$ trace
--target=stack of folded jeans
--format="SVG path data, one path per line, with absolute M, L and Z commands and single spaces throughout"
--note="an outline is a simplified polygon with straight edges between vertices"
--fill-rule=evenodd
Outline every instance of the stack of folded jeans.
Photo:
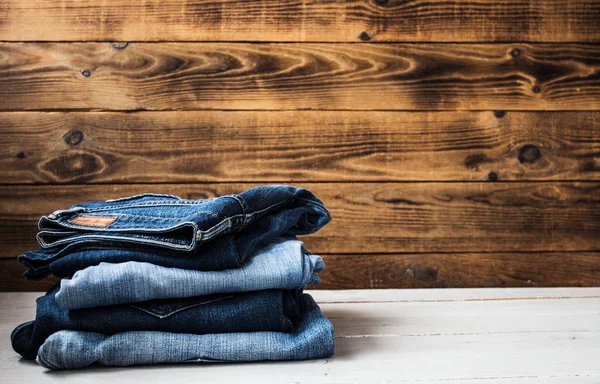
M 316 274 L 324 268 L 322 258 L 307 251 L 296 235 L 312 234 L 332 219 L 323 204 L 309 190 L 282 185 L 272 185 L 253 188 L 238 194 L 195 200 L 185 200 L 173 195 L 143 194 L 118 199 L 83 203 L 40 218 L 37 239 L 42 248 L 19 255 L 19 261 L 27 267 L 26 277 L 35 281 L 52 274 L 63 279 L 37 301 L 36 320 L 20 324 L 11 334 L 12 347 L 26 359 L 37 359 L 38 363 L 50 369 L 81 368 L 95 363 L 112 366 L 203 361 L 241 361 L 313 359 L 331 356 L 334 350 L 333 328 L 310 295 L 303 293 L 304 287 L 320 282 Z

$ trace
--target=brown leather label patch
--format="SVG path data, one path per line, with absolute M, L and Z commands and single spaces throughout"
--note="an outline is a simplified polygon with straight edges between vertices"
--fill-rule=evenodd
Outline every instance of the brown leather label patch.
M 87 215 L 81 215 L 77 217 L 67 221 L 74 224 L 89 226 L 105 227 L 111 224 L 117 220 L 117 216 L 109 216 Z

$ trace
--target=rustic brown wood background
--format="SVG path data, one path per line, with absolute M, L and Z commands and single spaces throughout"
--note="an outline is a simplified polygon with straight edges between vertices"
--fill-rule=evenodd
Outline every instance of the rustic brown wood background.
M 316 235 L 304 239 L 309 249 L 324 256 L 327 265 L 320 288 L 474 287 L 533 286 L 600 286 L 600 2 L 596 0 L 362 0 L 340 1 L 294 0 L 195 1 L 169 0 L 0 0 L 0 290 L 42 290 L 52 282 L 26 282 L 15 256 L 36 246 L 34 238 L 38 216 L 88 200 L 110 198 L 151 191 L 197 198 L 238 191 L 263 183 L 289 183 L 310 188 L 329 206 L 335 220 Z

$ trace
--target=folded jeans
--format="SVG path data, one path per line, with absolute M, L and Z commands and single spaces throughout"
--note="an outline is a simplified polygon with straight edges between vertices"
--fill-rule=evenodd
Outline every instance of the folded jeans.
M 11 335 L 12 348 L 26 359 L 35 359 L 39 348 L 50 334 L 63 330 L 87 331 L 108 334 L 130 331 L 155 331 L 198 334 L 266 331 L 283 332 L 292 332 L 292 325 L 298 320 L 299 314 L 298 299 L 302 291 L 271 290 L 242 293 L 209 295 L 182 299 L 155 300 L 146 302 L 97 308 L 69 310 L 61 309 L 54 299 L 59 286 L 55 286 L 44 296 L 37 299 L 36 320 L 18 325 Z
M 207 334 L 203 335 L 149 331 L 136 331 L 105 335 L 100 333 L 64 330 L 52 334 L 40 348 L 37 357 L 38 364 L 50 369 L 67 369 L 82 368 L 96 363 L 108 366 L 124 366 L 144 364 L 220 361 L 229 361 L 296 360 L 324 358 L 333 355 L 335 345 L 332 325 L 322 314 L 318 306 L 309 294 L 303 294 L 299 299 L 300 317 L 292 333 L 270 332 L 248 332 Z
M 309 285 L 318 283 L 320 278 L 314 273 L 323 271 L 324 265 L 322 258 L 309 253 L 304 247 L 302 242 L 296 239 L 279 238 L 257 251 L 255 255 L 240 268 L 217 271 L 197 271 L 163 267 L 148 263 L 128 262 L 115 264 L 104 263 L 76 272 L 71 279 L 61 279 L 60 289 L 56 294 L 56 301 L 62 309 L 76 309 L 129 303 L 160 299 L 193 297 L 221 293 L 230 293 L 274 289 L 301 289 Z
M 52 272 L 51 264 L 55 261 L 81 250 L 126 249 L 143 259 L 143 251 L 165 255 L 166 250 L 173 256 L 195 256 L 200 252 L 202 257 L 193 269 L 204 270 L 215 270 L 239 267 L 256 248 L 281 235 L 300 235 L 314 233 L 332 219 L 320 200 L 306 189 L 283 185 L 271 185 L 252 188 L 241 193 L 200 200 L 186 200 L 176 196 L 149 193 L 110 200 L 89 202 L 76 205 L 66 210 L 60 210 L 39 219 L 37 239 L 42 249 L 26 252 L 19 256 L 19 261 L 29 268 L 25 276 L 31 279 L 40 279 Z M 229 236 L 226 241 L 204 251 L 205 246 L 215 240 Z M 94 257 L 94 265 L 104 260 Z M 162 258 L 151 255 L 155 263 Z M 97 256 L 106 254 L 106 252 L 98 252 Z M 58 271 L 63 277 L 66 272 Z

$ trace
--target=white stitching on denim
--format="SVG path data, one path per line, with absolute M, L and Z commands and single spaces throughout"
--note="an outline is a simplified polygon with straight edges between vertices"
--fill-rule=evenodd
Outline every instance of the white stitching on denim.
M 111 215 L 117 216 L 136 217 L 142 218 L 146 220 L 164 220 L 181 221 L 181 218 L 177 218 L 161 217 L 153 216 L 137 215 L 121 213 L 115 213 Z M 94 214 L 88 214 L 90 215 L 85 214 L 88 216 L 100 216 L 100 215 Z M 107 214 L 102 214 L 102 215 L 106 215 Z
M 126 204 L 111 206 L 106 206 L 95 208 L 80 207 L 89 212 L 96 212 L 116 209 L 120 209 L 134 207 L 142 207 L 165 206 L 192 206 L 204 204 L 217 198 L 201 200 L 177 200 L 173 201 L 169 200 L 164 200 L 152 202 L 135 203 L 131 204 Z
M 192 249 L 195 242 L 195 238 L 192 239 L 192 244 L 188 245 L 183 245 L 165 242 L 159 241 L 140 238 L 134 238 L 113 236 L 99 235 L 82 235 L 77 237 L 77 240 L 84 238 L 99 239 L 114 239 L 119 240 L 123 242 L 140 243 L 146 243 L 160 245 L 164 246 L 167 248 Z M 66 241 L 58 241 L 49 244 L 55 244 L 53 246 L 57 244 L 61 244 Z M 40 239 L 40 243 L 44 246 L 45 245 L 50 245 L 47 243 Z
M 106 227 L 93 227 L 94 231 L 103 232 L 133 232 L 142 230 L 146 230 L 150 233 L 162 233 L 175 230 L 187 226 L 192 226 L 197 229 L 196 223 L 189 221 L 185 221 L 176 225 L 164 228 L 144 227 L 124 228 L 120 228 L 114 229 Z M 59 222 L 60 225 L 69 228 L 74 228 L 88 230 L 90 229 L 90 227 L 71 223 L 72 222 Z M 80 215 L 73 217 L 75 218 Z
M 43 230 L 38 231 L 46 234 L 53 235 L 74 235 L 80 232 L 75 231 L 72 231 L 50 230 L 45 229 Z
M 230 216 L 208 229 L 203 231 L 199 229 L 195 223 L 189 222 L 185 222 L 178 226 L 171 227 L 160 229 L 144 227 L 128 228 L 121 228 L 117 231 L 132 232 L 140 230 L 148 230 L 152 233 L 161 233 L 181 228 L 187 224 L 192 224 L 196 231 L 192 243 L 199 239 L 210 240 L 231 227 L 231 219 L 240 217 L 244 218 L 241 229 L 251 222 L 253 216 L 259 216 L 263 213 L 272 210 L 276 207 L 285 205 L 296 199 L 325 208 L 322 204 L 302 197 L 291 197 L 257 211 L 246 214 L 241 214 Z M 107 210 L 128 207 L 142 207 L 146 205 L 129 204 L 115 207 L 106 207 L 101 209 L 87 210 L 87 212 L 97 212 L 103 210 Z M 141 242 L 150 243 L 172 245 L 175 247 L 182 248 L 181 246 L 177 246 L 172 243 L 161 242 L 150 240 L 144 240 Z M 70 228 L 89 229 L 89 227 L 63 223 L 59 223 Z M 79 236 L 78 239 L 85 237 L 111 238 L 110 236 L 100 235 L 88 236 Z M 219 217 L 211 211 L 201 211 L 211 215 L 219 221 Z M 98 232 L 112 232 L 107 228 L 96 228 Z M 64 240 L 59 240 L 50 244 L 63 244 Z M 198 205 L 196 204 L 163 204 L 166 205 Z M 41 245 L 50 245 L 45 242 L 40 238 Z M 196 200 L 204 202 L 219 198 L 214 198 L 206 200 Z M 123 214 L 115 213 L 115 215 L 122 215 L 137 216 L 135 215 Z M 160 204 L 154 204 L 144 203 L 150 206 L 155 206 Z M 233 197 L 230 195 L 226 195 L 221 197 Z M 227 228 L 223 223 L 228 223 Z M 40 237 L 40 232 L 36 237 Z M 129 241 L 134 243 L 137 241 Z M 160 217 L 155 220 L 160 220 Z M 80 215 L 86 213 L 82 212 Z M 133 240 L 140 240 L 139 238 Z
M 205 241 L 209 240 L 217 236 L 222 233 L 231 226 L 228 224 L 231 218 L 228 217 L 210 228 L 206 230 L 200 230 L 198 231 L 201 239 Z
M 241 226 L 240 230 L 250 223 L 253 216 L 258 215 L 264 212 L 275 209 L 275 207 L 282 206 L 294 200 L 292 199 L 287 199 L 271 205 L 259 211 L 257 211 L 247 214 L 241 214 L 235 215 L 228 217 L 220 222 L 214 226 L 204 231 L 200 231 L 203 239 L 208 240 L 212 239 L 231 227 L 232 226 L 228 224 L 228 226 L 224 228 L 224 223 L 228 223 L 233 219 L 241 217 L 244 219 L 243 223 Z
M 154 228 L 130 228 L 118 229 L 118 231 L 126 233 L 133 233 L 141 229 L 154 230 L 149 232 L 150 234 L 163 233 L 188 226 L 192 227 L 194 234 L 190 247 L 183 247 L 186 248 L 192 249 L 195 245 L 197 237 L 198 227 L 194 222 L 185 222 L 184 223 L 158 231 Z M 51 243 L 48 243 L 43 240 L 42 235 L 45 231 L 40 231 L 35 237 L 43 248 L 49 248 L 61 244 L 68 243 L 73 243 L 73 240 L 69 240 L 69 238 L 58 240 Z M 104 239 L 108 238 L 117 239 L 128 242 L 136 242 L 131 240 L 133 238 L 127 237 L 109 236 L 104 234 L 100 235 L 94 234 L 96 235 L 81 235 L 76 237 L 75 241 L 84 238 L 97 238 Z M 172 243 L 149 240 L 145 240 L 142 242 L 147 243 L 162 244 L 171 245 Z M 97 228 L 95 232 L 106 233 L 110 233 L 113 231 L 109 231 L 105 228 Z M 140 240 L 140 238 L 136 238 L 135 240 Z M 89 228 L 81 228 L 85 230 Z M 177 247 L 181 249 L 181 246 Z
M 174 218 L 151 216 L 141 215 L 137 215 L 122 213 L 112 213 L 109 215 L 116 216 L 138 217 L 146 220 L 150 220 L 159 221 L 164 220 L 177 221 L 181 221 L 181 218 Z M 107 215 L 106 213 L 102 214 L 99 214 L 83 212 L 65 221 L 54 220 L 50 219 L 51 222 L 60 225 L 71 226 L 71 225 L 75 226 L 78 224 L 74 224 L 68 220 L 72 220 L 82 215 L 91 216 L 102 216 Z M 207 210 L 202 211 L 194 212 L 194 214 L 201 213 L 205 213 L 217 220 L 221 220 L 213 211 Z M 87 228 L 88 226 L 78 227 L 79 228 Z M 110 226 L 109 224 L 106 228 Z

